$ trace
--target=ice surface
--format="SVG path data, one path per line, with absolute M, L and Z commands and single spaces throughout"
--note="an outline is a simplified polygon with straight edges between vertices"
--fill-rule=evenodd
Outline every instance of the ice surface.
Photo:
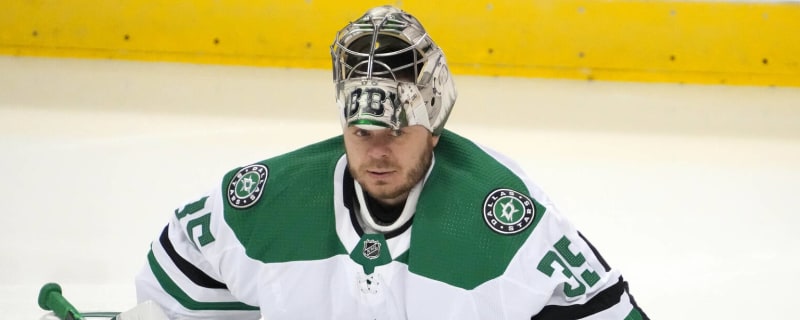
M 621 268 L 638 302 L 653 319 L 762 319 L 791 317 L 799 278 L 796 265 L 800 262 L 800 208 L 796 195 L 800 187 L 800 88 L 739 87 L 597 82 L 456 76 L 460 95 L 448 128 L 516 158 L 614 267 Z M 0 57 L 0 223 L 0 309 L 6 319 L 39 319 L 44 313 L 35 303 L 40 286 L 47 282 L 60 282 L 66 296 L 80 311 L 124 311 L 136 305 L 132 278 L 144 262 L 148 247 L 176 206 L 213 186 L 225 171 L 335 135 L 339 129 L 329 71 L 88 60 Z

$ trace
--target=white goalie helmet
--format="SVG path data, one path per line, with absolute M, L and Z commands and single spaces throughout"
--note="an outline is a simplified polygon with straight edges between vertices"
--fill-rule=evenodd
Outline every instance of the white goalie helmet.
M 356 126 L 366 129 L 379 129 L 388 128 L 394 130 L 413 125 L 422 125 L 435 135 L 441 134 L 457 97 L 456 90 L 443 53 L 430 37 L 417 19 L 400 9 L 390 6 L 381 6 L 369 10 L 360 18 L 338 32 L 331 49 L 337 103 L 340 109 L 340 117 L 343 127 Z

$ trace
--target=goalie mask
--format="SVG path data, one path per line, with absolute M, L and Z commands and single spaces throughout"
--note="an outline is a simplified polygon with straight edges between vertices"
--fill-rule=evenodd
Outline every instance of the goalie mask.
M 397 130 L 405 126 L 422 125 L 435 135 L 440 135 L 457 96 L 454 84 L 442 51 L 431 39 L 416 18 L 394 7 L 384 6 L 371 9 L 366 14 L 337 33 L 331 51 L 337 103 L 340 109 L 340 117 L 343 127 L 356 126 L 366 129 L 387 129 Z

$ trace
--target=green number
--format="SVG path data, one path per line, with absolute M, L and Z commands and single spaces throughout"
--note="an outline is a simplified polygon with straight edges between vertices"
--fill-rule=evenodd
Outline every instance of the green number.
M 569 297 L 575 297 L 584 294 L 586 290 L 586 286 L 591 287 L 595 285 L 600 279 L 599 275 L 588 266 L 581 273 L 579 278 L 569 269 L 574 268 L 580 268 L 585 264 L 586 260 L 582 253 L 574 253 L 569 249 L 570 241 L 565 235 L 553 246 L 555 251 L 549 250 L 538 264 L 537 269 L 551 278 L 555 270 L 553 266 L 556 262 L 561 268 L 564 276 L 577 282 L 579 286 L 575 287 L 565 282 L 564 291 L 565 295 Z
M 197 212 L 201 210 L 205 207 L 205 203 L 208 197 L 204 197 L 199 200 L 195 202 L 188 204 L 181 210 L 176 209 L 175 212 L 176 217 L 180 220 L 186 216 Z
M 200 247 L 204 246 L 216 240 L 211 233 L 210 230 L 211 215 L 209 213 L 191 220 L 187 224 L 187 232 L 190 238 L 194 241 L 194 231 L 195 227 L 200 226 L 201 233 L 197 240 Z M 176 217 L 180 220 L 187 216 L 200 212 L 205 206 L 206 201 L 209 197 L 204 197 L 199 200 L 192 203 L 188 204 L 181 209 L 180 210 L 176 209 L 175 212 Z
M 568 297 L 573 297 L 578 296 L 584 293 L 586 288 L 569 269 L 558 255 L 552 251 L 548 251 L 538 265 L 537 269 L 550 277 L 552 277 L 555 270 L 553 267 L 553 263 L 557 263 L 561 267 L 562 273 L 564 276 L 570 279 L 574 279 L 578 284 L 578 288 L 572 288 L 572 286 L 565 282 L 564 291 Z
M 554 246 L 558 253 L 573 267 L 578 267 L 582 265 L 585 261 L 585 259 L 582 253 L 575 254 L 570 251 L 569 246 L 571 243 L 567 237 L 563 236 Z
M 210 223 L 211 213 L 199 217 L 192 220 L 187 223 L 187 232 L 190 238 L 194 240 L 194 231 L 195 227 L 200 226 L 201 228 L 201 233 L 197 240 L 199 245 L 202 247 L 214 241 L 215 239 L 210 231 Z
M 571 243 L 567 237 L 563 236 L 554 246 L 558 252 L 571 266 L 576 268 L 582 266 L 586 261 L 582 253 L 575 254 L 569 250 L 569 246 Z M 589 268 L 588 268 L 580 274 L 582 278 L 590 287 L 597 283 L 600 279 L 596 272 Z

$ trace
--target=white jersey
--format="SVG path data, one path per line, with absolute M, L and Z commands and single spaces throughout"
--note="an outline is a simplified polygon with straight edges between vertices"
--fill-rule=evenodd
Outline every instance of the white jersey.
M 618 271 L 608 266 L 587 240 L 559 213 L 546 196 L 508 158 L 481 148 L 447 130 L 435 148 L 435 161 L 424 182 L 407 200 L 406 207 L 413 214 L 401 227 L 386 233 L 366 233 L 359 220 L 360 205 L 353 179 L 349 174 L 341 136 L 229 172 L 218 187 L 175 211 L 169 223 L 152 246 L 146 264 L 136 280 L 139 301 L 152 300 L 161 305 L 172 319 L 355 319 L 374 320 L 415 319 L 648 319 L 635 303 Z

